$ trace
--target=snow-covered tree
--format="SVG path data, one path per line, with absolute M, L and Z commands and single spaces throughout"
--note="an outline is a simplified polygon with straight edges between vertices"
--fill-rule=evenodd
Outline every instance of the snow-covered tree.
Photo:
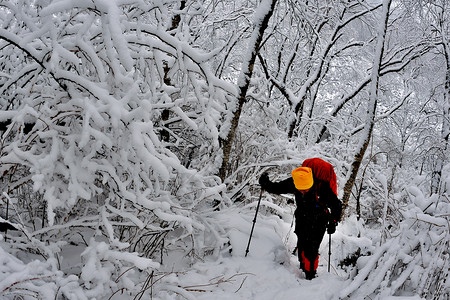
M 262 194 L 256 181 L 263 171 L 283 179 L 306 158 L 320 156 L 333 163 L 337 174 L 339 195 L 348 205 L 345 218 L 333 240 L 335 271 L 341 278 L 329 278 L 338 286 L 341 299 L 355 299 L 414 294 L 427 299 L 442 299 L 448 289 L 448 184 L 449 82 L 447 1 L 398 1 L 381 1 L 205 0 L 131 1 L 5 0 L 0 2 L 0 225 L 9 232 L 0 235 L 0 297 L 75 299 L 177 297 L 193 298 L 197 286 L 219 286 L 244 273 L 223 277 L 202 285 L 190 284 L 199 277 L 211 274 L 210 263 L 223 266 L 235 258 L 234 267 L 223 272 L 241 272 L 248 261 L 239 260 L 253 219 L 258 196 L 262 197 L 257 240 L 270 235 L 269 245 L 277 244 L 273 254 L 277 267 L 291 274 L 297 285 L 296 267 L 288 260 L 288 241 L 280 251 L 282 240 L 292 224 L 292 210 L 285 197 Z M 183 266 L 191 271 L 173 269 L 174 257 L 182 257 Z M 231 295 L 246 289 L 244 279 Z
M 92 295 L 110 293 L 109 289 L 123 288 L 123 280 L 114 287 L 100 274 L 92 271 L 93 266 L 118 276 L 125 268 L 136 267 L 151 273 L 159 264 L 153 261 L 166 249 L 182 246 L 177 241 L 189 241 L 185 254 L 198 255 L 211 250 L 218 251 L 223 242 L 219 235 L 212 233 L 203 240 L 193 236 L 215 229 L 207 219 L 207 215 L 198 216 L 199 212 L 212 209 L 224 188 L 214 174 L 218 171 L 219 134 L 227 119 L 227 106 L 236 95 L 234 86 L 215 76 L 208 63 L 222 48 L 206 51 L 196 48 L 188 25 L 194 18 L 201 18 L 201 6 L 194 1 L 179 12 L 177 1 L 165 3 L 96 1 L 92 2 L 54 1 L 4 1 L 1 6 L 0 15 L 1 21 L 0 38 L 2 58 L 0 120 L 4 126 L 1 138 L 0 171 L 2 175 L 2 200 L 18 207 L 13 219 L 20 223 L 29 240 L 22 247 L 34 247 L 36 239 L 44 239 L 55 244 L 60 238 L 67 243 L 87 243 L 80 277 Z M 37 248 L 48 260 L 56 255 L 42 244 Z M 177 28 L 172 28 L 174 18 L 182 16 L 183 20 Z M 109 257 L 118 261 L 101 263 Z

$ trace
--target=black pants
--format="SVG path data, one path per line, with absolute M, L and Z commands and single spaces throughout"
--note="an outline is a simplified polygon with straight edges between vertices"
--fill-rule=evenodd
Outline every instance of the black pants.
M 297 243 L 298 257 L 300 264 L 301 269 L 305 272 L 307 279 L 312 279 L 315 275 L 318 264 L 319 258 L 319 248 L 324 235 L 326 230 L 326 224 L 324 221 L 320 221 L 313 223 L 302 222 L 301 219 L 297 221 L 301 221 L 296 225 L 295 232 L 297 236 Z

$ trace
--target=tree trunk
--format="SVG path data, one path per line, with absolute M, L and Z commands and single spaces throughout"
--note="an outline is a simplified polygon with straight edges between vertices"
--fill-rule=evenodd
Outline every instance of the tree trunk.
M 369 99 L 366 122 L 360 141 L 360 143 L 350 169 L 347 180 L 344 187 L 344 194 L 342 199 L 343 205 L 343 214 L 347 207 L 353 186 L 355 182 L 357 175 L 360 166 L 371 137 L 374 125 L 378 96 L 378 89 L 380 73 L 380 69 L 384 50 L 384 45 L 387 28 L 387 25 L 389 17 L 389 11 L 391 0 L 384 0 L 382 8 L 382 17 L 383 19 L 379 29 L 377 40 L 377 46 L 375 52 L 370 84 L 369 91 Z
M 442 171 L 445 164 L 447 158 L 447 154 L 450 148 L 449 146 L 450 126 L 450 46 L 449 42 L 444 34 L 444 28 L 440 29 L 443 33 L 442 40 L 443 52 L 445 59 L 446 75 L 444 87 L 445 87 L 444 93 L 443 116 L 442 132 L 443 146 L 443 156 L 437 159 L 435 168 L 432 173 L 431 184 L 431 194 L 439 192 L 439 188 L 441 183 Z M 439 23 L 442 24 L 443 20 Z
M 450 46 L 449 41 L 446 41 L 445 46 L 446 68 L 446 77 L 444 97 L 444 109 L 443 124 L 443 128 L 442 133 L 445 144 L 444 153 L 448 153 L 450 149 L 449 141 L 450 133 Z
M 161 119 L 163 128 L 160 133 L 161 139 L 161 140 L 165 142 L 169 142 L 170 138 L 170 134 L 168 130 L 166 129 L 164 124 L 170 117 L 170 110 L 168 109 L 163 109 L 161 115 Z M 168 74 L 170 70 L 170 69 L 166 60 L 163 64 L 163 72 L 164 70 L 163 80 L 164 84 L 168 86 L 174 86 L 171 82 L 171 80 Z M 177 14 L 172 18 L 172 22 L 171 26 L 168 31 L 170 32 L 172 36 L 176 35 L 174 30 L 178 28 L 181 20 L 181 14 Z M 186 1 L 182 0 L 180 4 L 179 12 L 186 8 Z
M 239 93 L 237 99 L 237 106 L 232 117 L 230 129 L 226 138 L 221 143 L 223 155 L 222 162 L 219 172 L 219 176 L 223 181 L 226 177 L 228 168 L 228 163 L 230 156 L 232 146 L 244 104 L 252 75 L 255 61 L 260 47 L 265 30 L 267 29 L 269 20 L 273 13 L 276 2 L 276 0 L 263 0 L 254 15 L 255 27 L 249 42 L 248 51 L 243 62 L 240 75 L 238 81 L 238 87 Z

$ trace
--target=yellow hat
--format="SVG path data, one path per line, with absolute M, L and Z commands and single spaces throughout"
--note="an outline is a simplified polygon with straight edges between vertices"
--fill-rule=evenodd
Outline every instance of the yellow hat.
M 291 172 L 293 180 L 294 180 L 295 187 L 299 190 L 306 190 L 311 188 L 313 184 L 313 176 L 311 168 L 305 167 L 299 167 Z

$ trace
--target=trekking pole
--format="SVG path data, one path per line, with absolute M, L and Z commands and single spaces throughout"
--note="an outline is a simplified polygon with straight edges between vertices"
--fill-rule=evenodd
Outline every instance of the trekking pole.
M 6 214 L 6 219 L 8 222 L 9 214 L 9 199 L 7 196 L 6 201 L 7 199 Z M 5 243 L 7 240 L 7 228 L 5 231 Z
M 261 200 L 263 192 L 263 189 L 261 189 L 261 190 L 257 206 L 255 214 L 253 221 L 253 223 L 249 239 L 245 255 L 246 258 L 249 251 L 250 244 L 253 232 L 256 221 L 257 216 Z
M 329 234 L 329 250 L 328 257 L 329 255 L 328 260 L 328 272 L 330 273 L 331 256 L 331 234 Z

